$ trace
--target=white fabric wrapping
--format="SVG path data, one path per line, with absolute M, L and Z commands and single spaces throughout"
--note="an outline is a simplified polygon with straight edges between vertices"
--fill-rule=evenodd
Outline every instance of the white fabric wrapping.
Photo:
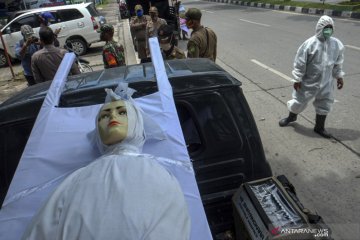
M 87 165 L 99 156 L 99 152 L 89 140 L 87 135 L 95 128 L 93 120 L 99 111 L 100 105 L 71 108 L 56 108 L 62 90 L 74 56 L 67 54 L 62 62 L 45 99 L 30 136 L 0 212 L 0 239 L 19 240 L 31 219 L 44 203 L 47 198 L 65 178 L 75 170 Z M 161 59 L 161 70 L 154 64 L 158 80 L 159 92 L 135 100 L 148 117 L 161 124 L 162 131 L 155 131 L 152 138 L 146 141 L 142 152 L 165 158 L 158 158 L 162 165 L 166 167 L 178 180 L 188 206 L 191 219 L 191 229 L 190 240 L 212 239 L 198 190 L 196 182 L 184 141 L 172 95 L 172 90 L 165 73 L 161 74 L 157 71 L 164 71 L 164 67 L 159 49 L 151 52 L 154 59 Z M 145 132 L 152 132 L 147 129 L 145 124 Z M 155 136 L 158 132 L 161 136 Z
M 29 226 L 23 238 L 29 240 L 49 239 L 60 240 L 96 240 L 100 239 L 113 240 L 119 239 L 130 240 L 143 239 L 156 240 L 161 239 L 184 240 L 189 239 L 190 231 L 190 220 L 183 193 L 175 177 L 167 172 L 153 157 L 140 154 L 132 154 L 124 149 L 118 153 L 113 151 L 111 155 L 105 155 L 89 165 L 76 171 L 64 180 Z
M 125 240 L 140 239 L 169 239 L 188 240 L 190 236 L 190 219 L 187 206 L 182 191 L 176 178 L 162 167 L 155 157 L 144 154 L 139 154 L 145 141 L 144 125 L 141 111 L 131 98 L 123 100 L 126 107 L 128 122 L 127 136 L 123 141 L 109 146 L 102 143 L 97 128 L 95 137 L 98 147 L 105 154 L 92 163 L 74 172 L 64 180 L 39 212 L 33 219 L 22 239 L 27 240 L 49 239 L 64 240 L 95 240 L 100 239 L 115 240 L 120 238 Z M 112 89 L 106 89 L 109 96 L 113 96 L 117 100 L 122 99 L 113 93 Z M 101 112 L 95 118 L 96 123 Z

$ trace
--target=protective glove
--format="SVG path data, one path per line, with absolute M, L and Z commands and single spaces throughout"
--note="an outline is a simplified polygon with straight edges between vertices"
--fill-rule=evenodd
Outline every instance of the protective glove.
M 337 81 L 337 87 L 339 90 L 343 88 L 344 82 L 343 83 L 343 78 L 338 78 Z
M 301 82 L 295 82 L 293 86 L 296 91 L 299 91 L 297 90 L 301 88 Z

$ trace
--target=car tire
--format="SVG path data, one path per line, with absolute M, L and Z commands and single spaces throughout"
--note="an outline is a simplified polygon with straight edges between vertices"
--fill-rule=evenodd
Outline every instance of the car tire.
M 2 50 L 0 50 L 0 67 L 4 67 L 8 66 L 8 62 L 4 51 Z
M 73 51 L 79 56 L 84 55 L 87 51 L 87 43 L 81 39 L 77 38 L 76 39 L 72 39 L 70 40 L 71 42 Z

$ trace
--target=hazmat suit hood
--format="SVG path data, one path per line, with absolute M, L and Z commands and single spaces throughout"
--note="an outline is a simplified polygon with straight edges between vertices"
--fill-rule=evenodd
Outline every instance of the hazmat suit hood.
M 330 25 L 333 27 L 333 31 L 335 30 L 334 23 L 333 19 L 330 17 L 326 15 L 325 15 L 321 17 L 317 23 L 316 28 L 316 36 L 319 40 L 324 41 L 325 39 L 323 35 L 323 30 L 325 26 Z
M 108 93 L 104 104 L 114 101 L 120 100 L 124 101 L 126 107 L 128 120 L 128 129 L 126 138 L 122 141 L 118 143 L 111 145 L 105 145 L 101 140 L 98 127 L 97 120 L 99 116 L 100 110 L 95 120 L 96 131 L 94 133 L 97 146 L 102 154 L 115 154 L 122 152 L 126 152 L 141 153 L 145 140 L 145 136 L 144 123 L 141 110 L 130 96 L 136 91 L 127 87 L 127 83 L 120 87 L 122 88 L 116 88 L 115 93 L 110 89 L 104 89 Z

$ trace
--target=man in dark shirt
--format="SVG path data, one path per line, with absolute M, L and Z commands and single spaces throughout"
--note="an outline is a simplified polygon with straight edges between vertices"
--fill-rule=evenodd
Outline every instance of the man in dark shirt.
M 41 27 L 39 33 L 41 44 L 43 45 L 43 49 L 40 50 L 33 54 L 31 61 L 31 67 L 35 82 L 38 83 L 48 81 L 52 81 L 59 67 L 64 56 L 67 52 L 66 50 L 58 48 L 54 46 L 54 33 L 51 28 L 46 26 L 47 27 Z M 80 71 L 77 65 L 74 62 L 71 69 L 71 74 L 79 74 Z

